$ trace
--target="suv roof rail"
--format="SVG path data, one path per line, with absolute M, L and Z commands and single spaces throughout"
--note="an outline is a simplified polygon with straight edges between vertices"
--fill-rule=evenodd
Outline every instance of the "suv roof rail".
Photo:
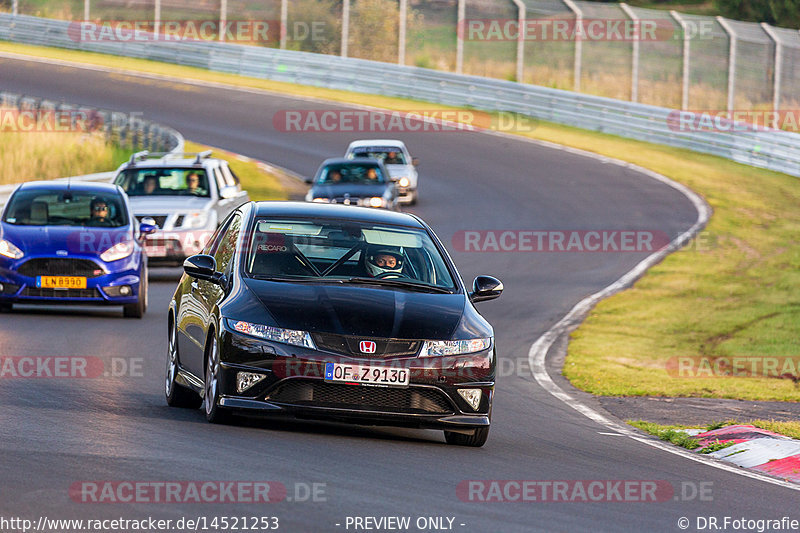
M 194 163 L 199 164 L 204 159 L 210 158 L 212 154 L 212 150 L 208 150 L 201 152 L 155 152 L 143 151 L 133 154 L 129 162 L 130 165 L 135 165 L 137 161 L 142 161 L 146 159 L 161 159 L 165 160 L 178 159 L 185 159 L 194 158 Z

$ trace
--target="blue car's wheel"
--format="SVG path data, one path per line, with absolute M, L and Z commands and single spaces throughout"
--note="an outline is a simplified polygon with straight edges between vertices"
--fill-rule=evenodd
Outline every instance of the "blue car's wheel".
M 136 304 L 125 305 L 123 308 L 123 316 L 131 318 L 142 318 L 146 311 L 148 303 L 148 270 L 146 265 L 143 265 L 140 280 L 138 296 L 138 300 Z

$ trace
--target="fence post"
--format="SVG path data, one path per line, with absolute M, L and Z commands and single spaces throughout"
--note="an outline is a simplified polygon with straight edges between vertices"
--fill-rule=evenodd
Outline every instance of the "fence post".
M 350 0 L 343 0 L 342 23 L 341 50 L 341 57 L 348 57 L 349 28 L 350 18 Z
M 574 69 L 574 92 L 580 92 L 582 69 L 582 46 L 583 24 L 583 13 L 572 0 L 563 0 L 566 6 L 574 13 L 576 18 L 575 23 L 575 46 Z
M 218 36 L 218 41 L 225 42 L 225 27 L 227 23 L 227 0 L 220 0 L 220 8 Z
M 687 25 L 683 19 L 677 11 L 671 10 L 670 13 L 673 18 L 680 26 L 683 33 L 682 73 L 682 91 L 681 110 L 688 110 L 689 104 L 690 69 L 690 37 Z
M 524 54 L 525 34 L 526 6 L 522 0 L 512 0 L 516 6 L 518 11 L 518 24 L 519 28 L 517 41 L 516 58 L 516 82 L 523 83 L 524 65 Z
M 461 74 L 463 73 L 464 41 L 466 2 L 466 0 L 458 0 L 457 9 L 457 33 L 456 66 L 456 73 Z
M 399 23 L 398 46 L 398 65 L 405 65 L 407 22 L 407 14 L 408 0 L 399 0 Z
M 280 42 L 279 44 L 281 50 L 286 49 L 288 29 L 288 0 L 281 0 L 280 17 Z
M 736 55 L 737 48 L 736 45 L 737 38 L 734 30 L 723 17 L 719 16 L 716 19 L 728 35 L 729 39 L 728 89 L 727 102 L 727 108 L 731 121 L 733 118 L 734 103 L 735 91 Z
M 631 20 L 634 25 L 634 35 L 632 43 L 632 60 L 631 83 L 631 102 L 638 103 L 639 74 L 640 42 L 641 38 L 641 27 L 639 23 L 639 18 L 626 3 L 621 2 L 620 7 Z
M 782 74 L 783 50 L 783 46 L 779 37 L 772 27 L 766 23 L 761 23 L 761 26 L 767 35 L 772 39 L 775 44 L 775 56 L 773 88 L 773 110 L 775 114 L 773 122 L 773 128 L 778 128 L 779 124 L 778 113 L 780 109 Z
M 84 0 L 84 21 L 88 21 L 90 17 L 90 6 L 91 0 Z
M 157 37 L 160 32 L 161 16 L 161 0 L 155 0 L 154 21 L 154 33 Z
M 13 16 L 17 16 L 18 14 L 18 0 L 13 0 L 12 5 L 12 14 Z

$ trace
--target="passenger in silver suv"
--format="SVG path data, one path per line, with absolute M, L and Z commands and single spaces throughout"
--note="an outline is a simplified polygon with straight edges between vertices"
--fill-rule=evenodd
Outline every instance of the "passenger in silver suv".
M 209 238 L 230 212 L 249 200 L 247 192 L 242 189 L 238 179 L 225 160 L 211 157 L 211 151 L 200 153 L 155 153 L 141 152 L 133 155 L 129 161 L 119 167 L 114 182 L 128 194 L 133 211 L 139 221 L 156 225 L 160 230 L 146 238 L 145 247 L 150 264 L 180 265 L 186 257 L 202 252 Z

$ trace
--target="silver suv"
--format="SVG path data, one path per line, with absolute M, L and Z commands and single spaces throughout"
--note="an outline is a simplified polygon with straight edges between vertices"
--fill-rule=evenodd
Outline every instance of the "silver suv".
M 134 214 L 139 221 L 156 225 L 160 230 L 146 238 L 145 247 L 150 264 L 180 264 L 187 257 L 201 252 L 221 221 L 233 210 L 249 200 L 247 192 L 242 190 L 239 180 L 224 160 L 211 157 L 211 151 L 199 153 L 157 153 L 141 152 L 133 155 L 130 160 L 119 167 L 114 182 L 128 194 Z

